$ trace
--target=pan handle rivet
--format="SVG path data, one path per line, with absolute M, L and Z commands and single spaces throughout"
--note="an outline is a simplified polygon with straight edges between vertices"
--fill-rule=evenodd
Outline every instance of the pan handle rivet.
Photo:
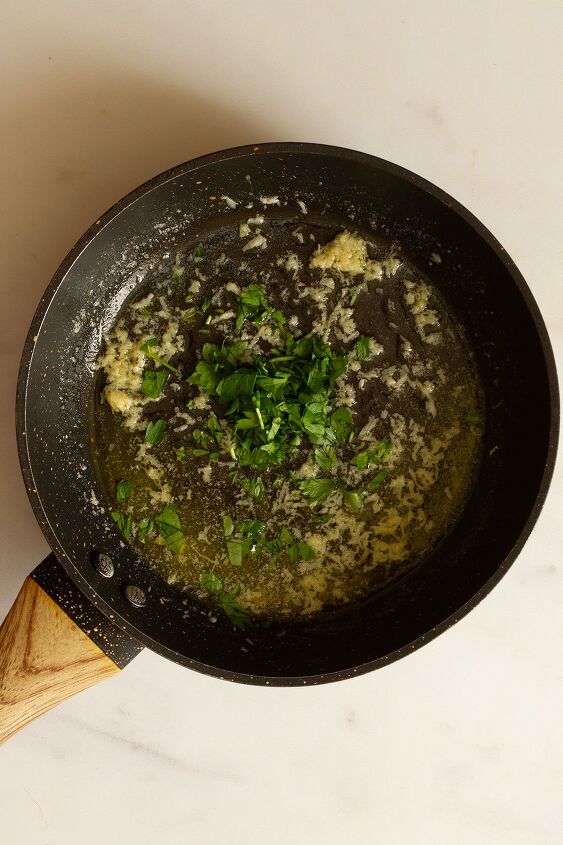
M 93 555 L 93 560 L 95 568 L 100 575 L 105 578 L 111 578 L 114 574 L 114 566 L 111 558 L 106 553 L 96 552 Z
M 133 606 L 137 607 L 141 607 L 145 606 L 146 602 L 146 596 L 144 591 L 140 587 L 133 585 L 128 584 L 124 588 L 124 592 L 127 599 Z

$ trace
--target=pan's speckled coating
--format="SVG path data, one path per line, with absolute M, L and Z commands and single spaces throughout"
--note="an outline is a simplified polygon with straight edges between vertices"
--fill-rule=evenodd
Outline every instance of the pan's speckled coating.
M 66 613 L 97 646 L 122 670 L 143 648 L 139 642 L 129 636 L 112 622 L 109 616 L 101 613 L 76 587 L 69 579 L 65 570 L 59 563 L 54 554 L 50 554 L 30 575 L 33 579 Z
M 223 151 L 182 165 L 152 180 L 121 201 L 88 231 L 61 265 L 40 303 L 25 346 L 18 387 L 17 420 L 20 458 L 27 489 L 42 529 L 70 578 L 100 611 L 131 636 L 171 659 L 218 677 L 263 684 L 304 684 L 341 679 L 379 667 L 408 653 L 450 626 L 480 601 L 508 569 L 531 531 L 545 498 L 553 470 L 558 434 L 558 402 L 555 366 L 545 327 L 531 294 L 517 268 L 489 232 L 449 196 L 416 175 L 380 159 L 335 147 L 281 143 Z M 486 397 L 485 459 L 464 516 L 428 562 L 361 605 L 301 621 L 240 634 L 223 618 L 213 624 L 203 609 L 148 570 L 124 542 L 111 519 L 92 446 L 95 363 L 104 330 L 112 323 L 123 301 L 140 282 L 150 254 L 186 240 L 197 242 L 200 231 L 223 223 L 230 209 L 218 199 L 223 195 L 257 201 L 258 195 L 278 195 L 283 205 L 267 212 L 297 221 L 302 216 L 297 200 L 324 212 L 331 221 L 350 226 L 350 212 L 358 226 L 372 226 L 388 238 L 395 239 L 415 263 L 425 267 L 459 319 L 474 350 Z M 115 576 L 105 579 L 92 564 L 93 551 L 107 552 L 114 562 Z M 128 602 L 122 590 L 127 583 L 141 587 L 148 597 L 141 609 Z M 431 265 L 431 253 L 440 253 L 441 263 Z

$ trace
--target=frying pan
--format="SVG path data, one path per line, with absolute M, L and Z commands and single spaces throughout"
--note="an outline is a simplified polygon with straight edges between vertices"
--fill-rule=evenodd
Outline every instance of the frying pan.
M 424 179 L 384 160 L 341 148 L 301 143 L 277 143 L 218 152 L 181 165 L 153 179 L 120 201 L 90 228 L 61 264 L 39 305 L 24 347 L 17 394 L 17 437 L 23 476 L 36 517 L 54 553 L 28 577 L 0 631 L 0 741 L 64 698 L 120 670 L 145 646 L 186 666 L 219 678 L 266 685 L 304 685 L 337 680 L 380 667 L 409 653 L 448 628 L 476 605 L 506 573 L 528 536 L 544 502 L 554 465 L 558 431 L 558 403 L 555 364 L 545 327 L 533 297 L 515 265 L 492 235 L 460 204 Z M 463 327 L 484 386 L 486 411 L 483 456 L 473 490 L 462 517 L 426 561 L 364 603 L 245 633 L 234 630 L 226 618 L 212 622 L 204 608 L 153 572 L 123 538 L 110 517 L 111 505 L 102 484 L 93 441 L 96 387 L 95 364 L 105 331 L 112 324 L 126 298 L 141 286 L 149 256 L 180 243 L 195 243 L 207 232 L 248 217 L 247 202 L 260 209 L 259 195 L 278 195 L 282 204 L 271 212 L 284 220 L 303 220 L 297 200 L 305 203 L 311 218 L 342 226 L 368 227 L 397 244 L 414 264 L 427 271 Z M 220 198 L 224 194 L 246 201 L 233 213 Z M 438 253 L 443 261 L 429 265 L 431 253 Z

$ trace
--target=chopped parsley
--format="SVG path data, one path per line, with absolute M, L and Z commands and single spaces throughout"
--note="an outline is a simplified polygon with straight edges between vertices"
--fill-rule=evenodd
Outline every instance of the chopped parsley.
M 182 315 L 181 320 L 186 323 L 190 323 L 195 321 L 197 314 L 198 316 L 198 311 L 195 307 L 191 307 L 186 310 Z
M 129 539 L 132 529 L 132 518 L 130 514 L 127 514 L 115 511 L 111 513 L 111 515 L 114 521 L 126 539 Z
M 384 481 L 385 481 L 389 474 L 386 470 L 379 470 L 376 474 L 371 480 L 364 485 L 363 490 L 367 492 L 373 492 Z
M 366 360 L 369 356 L 370 352 L 370 341 L 368 337 L 364 336 L 360 336 L 356 341 L 354 349 L 357 360 L 360 361 Z
M 356 490 L 352 490 L 344 489 L 342 492 L 343 500 L 344 504 L 354 510 L 358 510 L 362 508 L 363 502 L 361 493 Z
M 200 584 L 212 594 L 217 596 L 222 609 L 234 627 L 243 630 L 251 624 L 251 620 L 249 612 L 237 602 L 237 598 L 241 590 L 240 585 L 228 591 L 225 591 L 222 580 L 211 572 L 204 572 L 199 575 Z
M 160 515 L 156 517 L 154 521 L 159 530 L 161 536 L 169 548 L 176 553 L 180 552 L 183 547 L 185 540 L 177 511 L 174 505 L 169 502 L 164 508 Z
M 157 338 L 149 338 L 141 347 L 141 351 L 148 357 L 154 360 L 158 364 L 166 368 L 175 373 L 178 373 L 178 369 L 172 365 L 165 359 L 156 353 L 153 348 L 159 344 Z
M 223 529 L 229 562 L 234 566 L 240 567 L 248 555 L 256 550 L 256 541 L 266 528 L 266 523 L 260 520 L 247 520 L 234 524 L 229 515 L 223 515 Z
M 240 586 L 229 591 L 220 593 L 218 597 L 222 608 L 225 613 L 234 627 L 244 630 L 251 624 L 251 620 L 249 612 L 239 604 L 236 600 L 241 590 Z
M 223 584 L 220 578 L 210 572 L 204 572 L 200 574 L 199 579 L 202 586 L 206 588 L 209 592 L 214 593 L 218 593 L 222 592 L 223 588 Z
M 352 463 L 360 470 L 364 470 L 372 465 L 381 463 L 390 451 L 392 445 L 390 440 L 386 439 L 381 441 L 375 449 L 366 450 L 358 453 L 352 460 Z
M 146 517 L 141 519 L 138 525 L 138 536 L 140 540 L 144 540 L 148 536 L 154 532 L 155 528 L 155 524 L 153 519 Z
M 307 542 L 299 541 L 288 546 L 287 551 L 289 558 L 292 563 L 309 560 L 316 558 L 316 554 L 313 549 L 309 546 Z
M 146 370 L 143 375 L 143 381 L 141 386 L 141 390 L 144 395 L 151 399 L 157 399 L 160 395 L 168 378 L 168 374 L 160 370 Z
M 248 318 L 259 324 L 267 319 L 274 322 L 281 342 L 266 355 L 248 356 L 245 341 L 226 340 L 220 345 L 205 342 L 199 362 L 187 382 L 199 386 L 203 392 L 218 399 L 228 420 L 226 449 L 241 467 L 265 468 L 272 465 L 281 465 L 297 455 L 303 437 L 320 449 L 349 443 L 353 416 L 348 408 L 331 409 L 330 394 L 335 382 L 346 371 L 348 356 L 335 354 L 329 345 L 310 334 L 296 340 L 284 327 L 285 317 L 269 304 L 261 287 L 251 284 L 241 293 L 236 329 Z M 325 463 L 331 460 L 331 451 L 326 451 Z
M 116 501 L 121 502 L 126 501 L 131 496 L 133 488 L 131 483 L 124 480 L 118 482 L 116 489 Z
M 155 422 L 149 422 L 145 434 L 144 441 L 156 446 L 162 442 L 166 434 L 167 428 L 167 423 L 164 419 L 159 419 Z
M 315 462 L 323 471 L 328 472 L 336 465 L 337 461 L 336 451 L 335 451 L 334 447 L 324 447 L 315 449 L 314 454 Z
M 240 481 L 241 486 L 249 495 L 260 503 L 264 503 L 265 499 L 265 493 L 264 484 L 261 478 L 241 478 Z
M 321 504 L 337 489 L 339 483 L 335 480 L 326 478 L 314 478 L 304 480 L 299 482 L 298 486 L 302 493 L 308 497 L 311 507 Z

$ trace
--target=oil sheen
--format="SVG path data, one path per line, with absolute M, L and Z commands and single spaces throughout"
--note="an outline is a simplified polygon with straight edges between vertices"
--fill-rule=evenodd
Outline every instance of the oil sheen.
M 96 414 L 96 447 L 114 517 L 146 562 L 182 591 L 219 609 L 230 603 L 253 616 L 303 615 L 362 599 L 424 560 L 460 516 L 468 497 L 479 460 L 483 426 L 480 388 L 469 349 L 456 319 L 428 277 L 408 261 L 399 247 L 366 234 L 310 222 L 298 225 L 258 217 L 214 233 L 201 243 L 152 257 L 143 286 L 126 304 L 106 339 L 100 359 Z M 225 405 L 200 385 L 186 382 L 202 359 L 204 343 L 219 348 L 232 341 L 240 342 L 242 367 L 273 357 L 283 359 L 287 334 L 296 342 L 310 334 L 337 356 L 344 356 L 343 372 L 330 387 L 327 420 L 340 408 L 350 425 L 324 450 L 303 431 L 280 466 L 239 466 L 238 445 Z M 252 284 L 260 287 L 268 310 L 251 310 L 240 325 L 241 299 Z M 148 424 L 167 428 L 159 443 L 146 438 Z M 157 396 L 146 396 L 146 371 L 163 374 L 150 377 Z M 176 514 L 168 528 L 161 520 L 167 506 Z M 293 362 L 278 363 L 289 372 Z

